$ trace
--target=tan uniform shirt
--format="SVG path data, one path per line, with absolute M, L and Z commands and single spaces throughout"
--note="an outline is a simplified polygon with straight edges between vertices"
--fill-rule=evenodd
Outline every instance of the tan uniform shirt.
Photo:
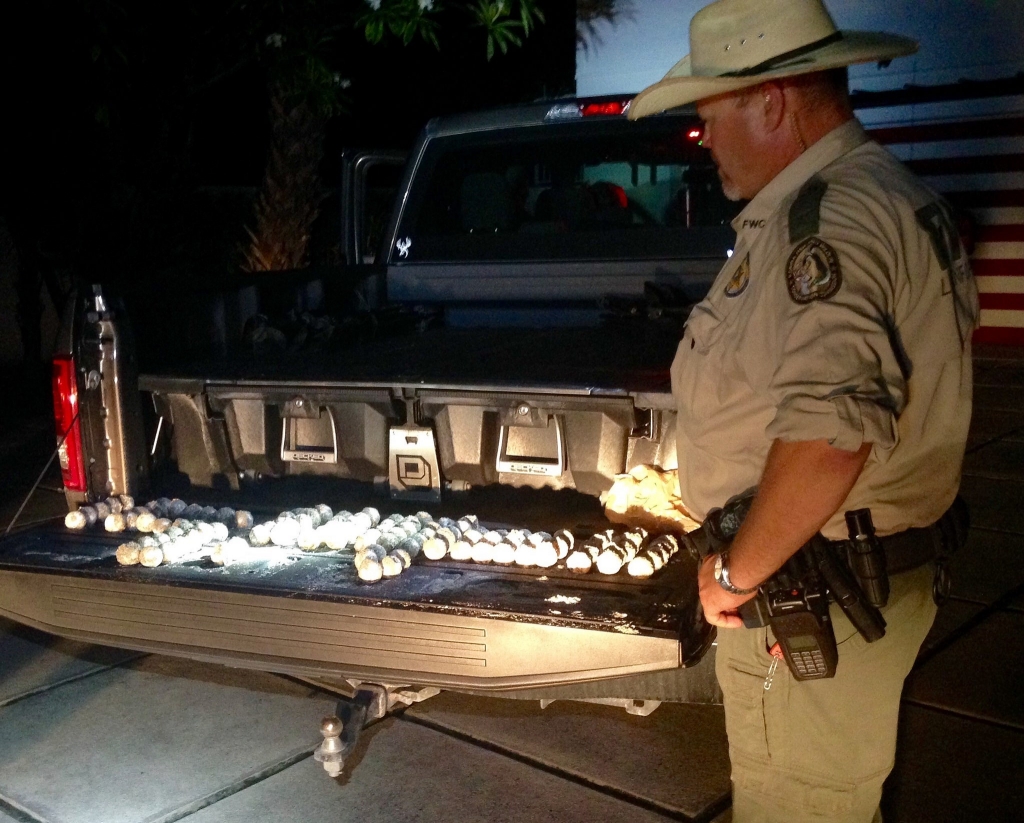
M 680 494 L 684 505 L 700 518 L 731 496 L 759 483 L 772 441 L 826 440 L 839 449 L 855 451 L 865 442 L 874 444 L 867 464 L 843 506 L 822 531 L 831 538 L 846 537 L 844 511 L 868 506 L 880 535 L 934 522 L 948 508 L 958 489 L 971 408 L 970 336 L 978 317 L 977 290 L 947 205 L 851 120 L 818 141 L 767 185 L 732 222 L 737 235 L 736 249 L 703 302 L 691 314 L 671 370 L 679 414 L 677 426 Z

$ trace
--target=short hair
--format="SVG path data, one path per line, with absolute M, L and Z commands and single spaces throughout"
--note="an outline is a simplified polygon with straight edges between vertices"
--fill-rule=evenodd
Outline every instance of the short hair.
M 848 68 L 844 66 L 836 68 L 813 73 L 802 76 L 807 79 L 803 85 L 811 98 L 817 102 L 836 102 L 849 106 L 849 77 Z
M 843 98 L 849 99 L 849 72 L 848 67 L 844 66 L 824 71 L 821 73 L 824 84 L 836 92 Z
M 814 104 L 836 103 L 845 107 L 850 107 L 849 90 L 849 78 L 847 66 L 820 71 L 796 75 L 780 79 L 782 83 L 798 87 L 803 91 L 806 100 Z M 759 92 L 759 85 L 740 90 L 736 97 L 736 107 L 745 107 Z

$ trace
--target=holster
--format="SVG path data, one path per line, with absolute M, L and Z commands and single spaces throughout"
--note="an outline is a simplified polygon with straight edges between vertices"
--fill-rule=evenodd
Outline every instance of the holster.
M 911 570 L 930 562 L 936 562 L 936 574 L 933 586 L 933 596 L 937 604 L 941 605 L 949 595 L 950 580 L 947 565 L 949 560 L 966 542 L 970 522 L 968 505 L 958 494 L 948 510 L 932 525 L 921 528 L 914 528 L 878 538 L 886 555 L 886 569 L 890 575 Z

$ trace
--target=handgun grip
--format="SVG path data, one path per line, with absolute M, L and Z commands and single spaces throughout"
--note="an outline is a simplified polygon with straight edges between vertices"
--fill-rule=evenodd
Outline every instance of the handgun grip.
M 817 561 L 819 571 L 830 591 L 833 598 L 853 625 L 867 642 L 874 642 L 885 635 L 886 623 L 879 609 L 868 602 L 851 572 L 834 558 L 831 543 L 818 534 L 811 542 Z
M 881 608 L 887 605 L 890 589 L 886 563 L 886 555 L 873 527 L 870 509 L 859 509 L 845 512 L 849 535 L 847 555 L 848 563 L 869 603 L 874 607 Z

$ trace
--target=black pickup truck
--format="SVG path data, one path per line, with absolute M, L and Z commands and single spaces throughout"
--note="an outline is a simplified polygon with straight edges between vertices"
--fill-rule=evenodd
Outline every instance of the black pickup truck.
M 732 206 L 723 200 L 693 112 L 627 121 L 621 100 L 567 100 L 430 121 L 407 159 L 374 151 L 348 154 L 341 189 L 345 266 L 333 272 L 272 273 L 213 284 L 160 283 L 160 290 L 96 285 L 79 293 L 68 307 L 54 369 L 55 409 L 68 507 L 122 493 L 142 501 L 163 496 L 268 514 L 323 502 L 334 508 L 478 516 L 483 523 L 535 529 L 607 529 L 599 496 L 622 473 L 642 464 L 671 469 L 677 465 L 669 368 L 687 306 L 701 298 L 730 250 Z M 713 692 L 706 659 L 714 634 L 700 616 L 693 563 L 681 552 L 649 579 L 446 561 L 413 563 L 402 575 L 371 584 L 360 581 L 350 559 L 314 554 L 286 563 L 120 565 L 113 555 L 125 536 L 55 524 L 15 532 L 0 542 L 0 615 L 75 639 L 339 682 L 446 688 L 520 695 L 704 700 Z M 398 183 L 389 218 L 374 213 L 388 174 Z

